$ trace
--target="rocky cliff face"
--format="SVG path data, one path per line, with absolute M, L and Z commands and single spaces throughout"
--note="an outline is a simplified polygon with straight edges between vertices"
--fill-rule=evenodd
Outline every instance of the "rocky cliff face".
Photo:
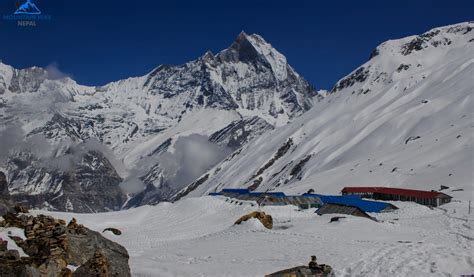
M 69 168 L 63 170 L 52 167 L 35 158 L 29 153 L 22 152 L 10 159 L 6 169 L 9 176 L 9 185 L 10 197 L 17 202 L 21 202 L 29 206 L 66 211 L 85 212 L 96 212 L 120 209 L 126 198 L 119 186 L 122 179 L 102 153 L 95 151 L 90 151 L 82 155 L 80 161 L 73 161 Z
M 273 126 L 264 120 L 259 117 L 252 117 L 232 122 L 227 126 L 220 130 L 212 134 L 209 138 L 210 141 L 219 145 L 226 146 L 234 150 L 238 149 L 255 138 L 270 130 L 274 130 L 274 126 Z

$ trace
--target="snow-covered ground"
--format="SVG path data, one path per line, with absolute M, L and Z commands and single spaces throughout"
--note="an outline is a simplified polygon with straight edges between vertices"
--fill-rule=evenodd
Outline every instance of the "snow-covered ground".
M 317 255 L 319 262 L 331 265 L 339 276 L 455 276 L 474 273 L 473 243 L 474 239 L 474 214 L 468 215 L 468 202 L 458 200 L 434 209 L 408 202 L 392 202 L 401 209 L 391 213 L 373 214 L 380 222 L 349 216 L 339 222 L 329 223 L 331 215 L 319 216 L 314 213 L 314 209 L 299 211 L 295 206 L 263 207 L 264 211 L 272 215 L 274 219 L 274 230 L 266 230 L 257 220 L 236 226 L 232 225 L 240 216 L 256 209 L 250 202 L 239 202 L 225 198 L 208 196 L 187 199 L 174 203 L 161 203 L 156 206 L 148 206 L 116 212 L 96 214 L 79 214 L 36 211 L 36 213 L 45 213 L 67 220 L 76 217 L 78 222 L 98 231 L 108 227 L 117 227 L 124 233 L 119 237 L 107 232 L 105 236 L 125 246 L 129 252 L 131 269 L 134 276 L 262 276 L 282 269 L 307 263 L 311 255 Z
M 26 238 L 22 229 L 14 227 L 10 227 L 6 228 L 0 227 L 0 238 L 8 243 L 7 246 L 8 250 L 17 250 L 19 253 L 20 257 L 23 257 L 28 256 L 23 250 L 22 248 L 17 245 L 16 244 L 13 239 L 10 238 L 10 236 L 15 236 L 19 237 L 23 239 L 27 239 Z

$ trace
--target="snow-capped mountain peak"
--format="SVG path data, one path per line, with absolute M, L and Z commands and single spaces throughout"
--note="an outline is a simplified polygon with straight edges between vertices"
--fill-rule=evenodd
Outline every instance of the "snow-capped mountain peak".
M 312 99 L 316 94 L 314 89 L 287 64 L 286 58 L 261 37 L 257 35 L 248 35 L 242 32 L 230 46 L 216 55 L 209 51 L 197 59 L 181 65 L 162 65 L 147 75 L 144 84 L 149 95 L 162 99 L 155 102 L 160 102 L 162 110 L 166 110 L 166 116 L 173 118 L 179 118 L 183 111 L 205 108 L 216 108 L 230 110 L 236 110 L 244 116 L 260 116 L 274 125 L 286 124 L 289 120 L 309 109 L 312 105 Z M 151 111 L 164 115 L 159 110 L 158 106 L 153 106 Z M 173 108 L 169 107 L 167 103 L 168 101 Z
M 256 34 L 248 35 L 243 31 L 242 31 L 231 46 L 227 49 L 219 53 L 219 58 L 224 61 L 232 61 L 236 62 L 240 61 L 244 62 L 260 60 L 268 64 L 279 81 L 284 81 L 287 77 L 288 64 L 285 57 L 275 49 L 260 36 Z
M 351 86 L 356 93 L 365 93 L 370 86 L 372 91 L 376 89 L 377 84 L 384 86 L 389 82 L 393 82 L 397 80 L 405 78 L 406 74 L 420 73 L 412 76 L 412 79 L 417 78 L 424 78 L 422 72 L 429 71 L 431 67 L 436 65 L 440 59 L 447 58 L 456 50 L 468 50 L 473 47 L 474 29 L 474 22 L 465 22 L 463 23 L 435 28 L 420 35 L 416 35 L 394 40 L 387 41 L 375 48 L 367 62 L 336 83 L 331 92 L 336 92 Z M 365 86 L 359 87 L 363 82 Z M 411 84 L 415 84 L 414 80 Z

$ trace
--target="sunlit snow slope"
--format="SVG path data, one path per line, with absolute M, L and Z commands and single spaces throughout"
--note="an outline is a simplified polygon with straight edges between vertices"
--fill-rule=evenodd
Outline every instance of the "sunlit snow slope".
M 345 186 L 361 185 L 366 186 L 386 186 L 425 189 L 439 189 L 440 185 L 464 189 L 463 197 L 472 199 L 474 172 L 473 136 L 474 128 L 473 114 L 474 72 L 474 22 L 469 22 L 433 29 L 423 35 L 388 41 L 375 48 L 370 60 L 339 81 L 325 99 L 314 105 L 313 109 L 288 125 L 265 134 L 236 152 L 205 175 L 206 181 L 185 191 L 188 196 L 202 195 L 228 187 L 250 187 L 259 191 L 278 190 L 294 193 L 305 192 L 311 188 L 321 193 L 337 193 Z

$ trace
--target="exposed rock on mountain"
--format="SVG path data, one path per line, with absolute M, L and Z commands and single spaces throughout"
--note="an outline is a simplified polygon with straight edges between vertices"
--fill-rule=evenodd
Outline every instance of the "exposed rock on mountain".
M 13 206 L 13 202 L 10 201 L 10 196 L 8 190 L 8 185 L 5 174 L 4 173 L 0 171 L 0 215 L 2 215 L 9 211 Z
M 0 171 L 0 195 L 1 195 L 5 197 L 9 196 L 8 187 L 8 185 L 5 174 L 4 173 Z
M 241 147 L 250 141 L 268 131 L 274 129 L 274 127 L 259 117 L 251 117 L 253 118 L 244 119 L 232 122 L 224 128 L 216 132 L 209 137 L 209 141 L 213 142 L 219 145 L 223 145 L 231 148 L 235 150 Z
M 191 110 L 199 108 L 214 108 L 228 110 L 239 110 L 244 115 L 256 115 L 268 120 L 273 124 L 285 124 L 284 120 L 301 114 L 312 107 L 312 97 L 316 95 L 316 91 L 288 65 L 285 57 L 273 48 L 258 35 L 248 35 L 242 32 L 230 47 L 216 55 L 209 52 L 197 60 L 178 66 L 161 66 L 148 75 L 143 85 L 147 89 L 149 94 L 162 98 L 158 106 L 150 111 L 166 116 L 180 117 L 182 110 Z M 175 109 L 168 109 L 172 105 Z M 181 107 L 178 111 L 175 107 Z
M 9 187 L 11 198 L 17 202 L 22 202 L 29 206 L 80 212 L 95 212 L 120 209 L 126 198 L 119 186 L 122 180 L 111 164 L 102 153 L 95 151 L 90 151 L 80 156 L 78 161 L 71 161 L 70 167 L 66 171 L 54 168 L 37 160 L 30 154 L 22 152 L 10 159 L 7 168 L 10 178 Z M 69 162 L 67 159 L 62 162 Z

